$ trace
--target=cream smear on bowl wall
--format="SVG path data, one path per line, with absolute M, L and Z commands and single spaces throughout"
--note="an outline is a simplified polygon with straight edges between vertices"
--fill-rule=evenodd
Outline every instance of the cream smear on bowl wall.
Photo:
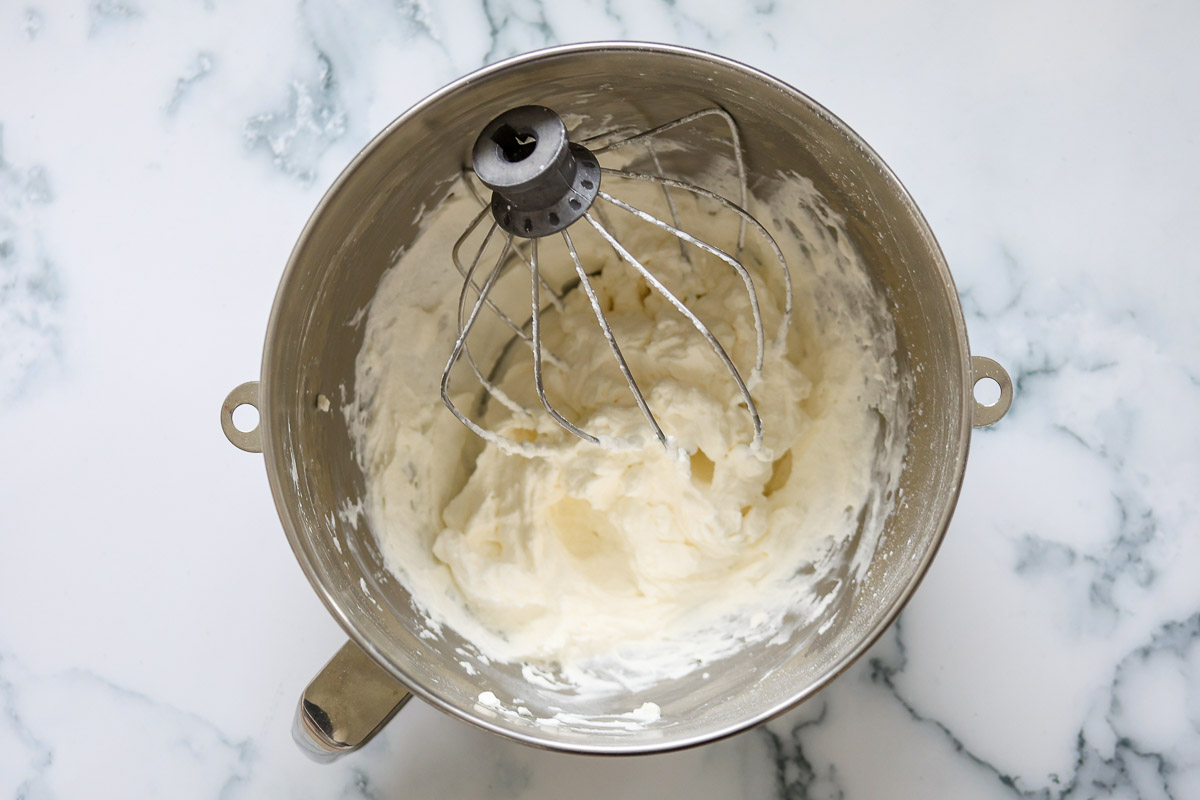
M 543 314 L 543 349 L 567 366 L 544 365 L 547 392 L 569 419 L 618 447 L 601 448 L 564 431 L 548 415 L 522 416 L 492 399 L 481 412 L 487 427 L 524 445 L 504 448 L 477 438 L 449 413 L 440 400 L 440 377 L 456 336 L 460 278 L 450 260 L 449 245 L 481 206 L 464 184 L 425 217 L 421 234 L 383 277 L 368 311 L 364 341 L 356 363 L 356 394 L 346 413 L 367 483 L 367 514 L 388 567 L 412 594 L 432 636 L 448 625 L 475 645 L 482 659 L 523 664 L 528 681 L 586 695 L 645 690 L 662 680 L 712 668 L 750 644 L 780 639 L 821 617 L 849 576 L 864 572 L 893 501 L 904 458 L 907 422 L 887 301 L 871 280 L 840 221 L 804 177 L 788 176 L 767 201 L 752 197 L 749 210 L 768 226 L 787 259 L 794 299 L 790 325 L 783 331 L 784 282 L 760 238 L 747 232 L 743 257 L 756 282 L 768 341 L 763 371 L 748 383 L 763 421 L 764 445 L 753 448 L 751 422 L 726 369 L 687 320 L 647 286 L 602 239 L 576 224 L 571 231 L 618 341 L 670 442 L 667 449 L 655 438 L 629 393 L 582 290 L 566 292 L 563 310 Z M 755 356 L 755 333 L 741 279 L 729 266 L 691 247 L 685 258 L 678 240 L 662 230 L 608 211 L 621 240 L 709 326 L 748 375 Z M 487 314 L 468 343 L 483 369 L 501 359 L 499 386 L 514 402 L 536 408 L 530 351 Z M 518 322 L 529 317 L 529 270 L 518 261 L 491 295 Z M 675 198 L 686 227 L 736 248 L 737 225 L 725 229 L 709 207 Z M 605 189 L 641 208 L 663 208 L 662 190 L 615 179 Z M 553 281 L 574 274 L 564 247 L 542 243 L 539 268 Z M 663 723 L 653 702 L 593 725 L 634 727 Z M 459 408 L 478 412 L 478 384 L 464 378 L 450 384 Z M 529 715 L 518 702 L 507 704 L 482 685 L 478 705 L 496 713 Z M 462 248 L 468 264 L 482 238 L 481 232 Z M 538 724 L 579 724 L 571 719 L 539 718 Z M 500 251 L 495 243 L 482 262 L 493 264 Z

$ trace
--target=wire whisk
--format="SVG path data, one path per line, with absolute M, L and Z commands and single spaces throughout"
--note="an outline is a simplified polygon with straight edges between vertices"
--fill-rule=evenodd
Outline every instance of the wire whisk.
M 564 313 L 564 292 L 580 288 L 586 295 L 600 329 L 635 402 L 658 441 L 667 448 L 670 442 L 627 362 L 570 231 L 577 224 L 591 229 L 659 295 L 692 325 L 726 369 L 751 420 L 753 447 L 763 445 L 763 423 L 750 388 L 761 377 L 767 346 L 758 286 L 741 258 L 748 229 L 759 236 L 780 270 L 785 295 L 779 327 L 779 341 L 786 335 L 792 311 L 792 283 L 783 252 L 766 228 L 747 209 L 749 197 L 740 130 L 731 116 L 721 108 L 706 108 L 650 129 L 618 128 L 576 143 L 569 140 L 565 124 L 555 112 L 542 106 L 521 106 L 500 114 L 482 130 L 471 153 L 474 176 L 493 193 L 488 201 L 475 192 L 484 205 L 452 247 L 451 259 L 463 279 L 457 306 L 458 335 L 440 380 L 442 401 L 467 428 L 490 442 L 526 453 L 529 448 L 484 427 L 463 413 L 451 399 L 449 387 L 452 370 L 464 359 L 485 392 L 519 416 L 534 413 L 504 392 L 495 376 L 484 371 L 473 356 L 467 341 L 483 310 L 488 308 L 532 353 L 534 386 L 542 407 L 563 429 L 592 444 L 608 445 L 561 413 L 546 395 L 543 367 L 570 369 L 560 357 L 543 349 L 541 316 L 549 309 Z M 748 297 L 755 334 L 755 358 L 748 381 L 710 328 L 616 236 L 603 209 L 618 209 L 677 238 L 683 261 L 691 263 L 687 248 L 693 247 L 727 264 L 740 278 Z M 658 136 L 714 115 L 728 127 L 740 192 L 735 201 L 695 183 L 665 176 L 654 142 Z M 737 244 L 732 254 L 683 228 L 674 192 L 682 192 L 710 202 L 737 219 Z M 500 278 L 516 264 L 523 264 L 530 274 L 530 316 L 519 323 L 490 296 Z M 614 196 L 600 186 L 604 178 L 650 183 L 662 188 L 670 222 Z M 575 272 L 573 286 L 554 289 L 539 266 L 539 240 L 556 236 L 561 238 Z M 644 146 L 657 174 L 600 166 L 598 156 L 637 145 Z M 490 224 L 468 265 L 460 255 L 465 242 L 490 217 Z M 503 237 L 500 255 L 492 266 L 481 269 L 481 260 L 498 233 Z

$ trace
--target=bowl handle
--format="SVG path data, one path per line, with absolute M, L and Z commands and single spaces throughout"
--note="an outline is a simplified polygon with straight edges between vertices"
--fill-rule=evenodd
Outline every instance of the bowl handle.
M 240 385 L 231 391 L 222 404 L 221 413 L 221 425 L 223 431 L 231 443 L 244 451 L 256 453 L 262 452 L 261 433 L 261 411 L 259 407 L 259 381 L 250 381 Z M 252 407 L 259 413 L 259 422 L 250 431 L 242 431 L 235 426 L 233 419 L 233 410 L 244 405 Z
M 969 390 L 973 395 L 974 407 L 972 425 L 977 428 L 989 426 L 997 422 L 1005 416 L 1009 409 L 1013 398 L 1013 383 L 1007 371 L 998 363 L 992 359 L 980 356 L 971 356 L 972 374 Z M 983 379 L 993 379 L 1000 386 L 1000 396 L 992 405 L 985 405 L 974 398 L 975 386 Z
M 300 698 L 293 725 L 293 738 L 307 756 L 320 763 L 329 763 L 362 747 L 407 703 L 412 696 L 407 690 L 351 641 L 347 641 L 309 684 Z

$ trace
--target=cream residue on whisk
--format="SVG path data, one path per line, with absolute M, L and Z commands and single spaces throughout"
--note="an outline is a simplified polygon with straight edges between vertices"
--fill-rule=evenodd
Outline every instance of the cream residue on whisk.
M 627 443 L 615 451 L 590 444 L 561 429 L 539 406 L 527 347 L 511 351 L 502 382 L 503 391 L 537 413 L 519 416 L 491 400 L 483 418 L 489 428 L 521 442 L 535 442 L 549 454 L 534 458 L 511 454 L 468 433 L 440 402 L 438 381 L 456 335 L 455 312 L 461 279 L 450 265 L 446 238 L 423 235 L 383 278 L 369 312 L 350 423 L 368 482 L 368 513 L 386 561 L 433 623 L 451 626 L 491 659 L 527 664 L 538 676 L 582 690 L 641 687 L 712 664 L 751 643 L 786 634 L 787 620 L 817 617 L 831 596 L 813 591 L 857 530 L 863 538 L 852 555 L 858 569 L 868 562 L 903 460 L 903 418 L 896 391 L 895 338 L 884 299 L 872 284 L 837 219 L 803 179 L 793 179 L 762 217 L 786 252 L 795 288 L 795 318 L 782 343 L 773 345 L 783 303 L 783 276 L 751 232 L 744 257 L 756 280 L 769 343 L 762 375 L 749 385 L 764 424 L 764 448 L 752 448 L 749 416 L 726 369 L 693 327 L 581 223 L 571 229 L 612 327 L 634 374 L 673 447 L 664 449 L 653 435 L 614 362 L 583 291 L 567 292 L 564 311 L 543 315 L 544 347 L 569 367 L 545 366 L 546 392 L 566 416 L 590 432 Z M 756 351 L 748 296 L 739 276 L 725 264 L 692 248 L 685 259 L 675 238 L 609 207 L 605 215 L 619 227 L 622 241 L 708 324 L 747 377 Z M 734 251 L 737 227 L 692 204 L 684 204 L 685 227 Z M 498 287 L 497 300 L 521 322 L 528 318 L 529 271 L 518 262 L 509 287 Z M 470 341 L 486 373 L 512 333 L 490 319 Z M 478 387 L 465 363 L 455 368 L 454 398 L 466 412 L 474 412 Z M 643 207 L 663 204 L 660 190 L 614 183 L 613 192 Z M 565 248 L 542 245 L 541 266 L 549 275 L 571 275 Z M 436 214 L 462 224 L 477 208 L 469 196 L 452 199 Z

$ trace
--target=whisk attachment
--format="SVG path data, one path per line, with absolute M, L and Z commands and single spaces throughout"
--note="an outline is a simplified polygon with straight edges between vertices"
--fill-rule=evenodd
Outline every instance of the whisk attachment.
M 535 391 L 542 408 L 565 430 L 592 444 L 608 444 L 566 418 L 546 395 L 543 368 L 570 369 L 570 365 L 542 347 L 542 314 L 550 307 L 562 314 L 564 294 L 579 287 L 585 293 L 606 342 L 640 411 L 659 442 L 668 448 L 668 437 L 656 418 L 622 352 L 585 265 L 568 229 L 577 223 L 593 231 L 658 294 L 690 322 L 728 371 L 752 423 L 754 446 L 763 443 L 763 425 L 750 389 L 762 371 L 766 346 L 763 319 L 755 279 L 741 258 L 748 227 L 765 241 L 781 272 L 785 295 L 776 343 L 781 344 L 791 321 L 792 291 L 790 274 L 780 249 L 765 227 L 746 210 L 748 190 L 740 135 L 735 122 L 722 108 L 707 108 L 647 130 L 620 128 L 584 140 L 591 147 L 570 141 L 563 119 L 546 107 L 531 105 L 508 109 L 483 128 L 472 150 L 473 174 L 492 194 L 488 201 L 467 180 L 467 185 L 484 206 L 452 247 L 452 261 L 464 280 L 459 297 L 457 339 L 441 378 L 442 401 L 468 429 L 505 449 L 532 455 L 545 448 L 511 440 L 478 424 L 458 408 L 449 395 L 449 378 L 456 363 L 464 356 L 485 392 L 517 415 L 531 418 L 534 411 L 516 402 L 496 385 L 500 359 L 487 375 L 471 354 L 467 341 L 484 307 L 490 309 L 512 332 L 510 343 L 520 340 L 532 350 Z M 616 237 L 603 206 L 628 214 L 677 238 L 685 265 L 691 265 L 689 246 L 714 257 L 736 272 L 746 289 L 755 332 L 756 358 L 748 382 L 712 330 Z M 653 142 L 655 137 L 710 116 L 720 117 L 728 127 L 740 184 L 738 203 L 697 184 L 664 176 Z M 680 191 L 711 201 L 738 220 L 737 244 L 731 253 L 683 229 L 672 191 Z M 649 181 L 661 187 L 670 213 L 669 223 L 600 189 L 602 175 L 627 181 Z M 522 324 L 488 295 L 505 272 L 522 262 L 530 273 L 530 316 Z M 564 241 L 576 278 L 556 290 L 547 280 L 539 265 L 539 241 L 557 234 Z M 644 145 L 658 175 L 601 167 L 596 155 L 635 145 Z M 468 268 L 458 255 L 464 243 L 489 217 L 493 218 Z M 481 259 L 498 230 L 502 232 L 502 254 L 490 269 L 481 268 Z M 550 303 L 543 308 L 543 289 Z M 486 274 L 481 284 L 475 275 Z

